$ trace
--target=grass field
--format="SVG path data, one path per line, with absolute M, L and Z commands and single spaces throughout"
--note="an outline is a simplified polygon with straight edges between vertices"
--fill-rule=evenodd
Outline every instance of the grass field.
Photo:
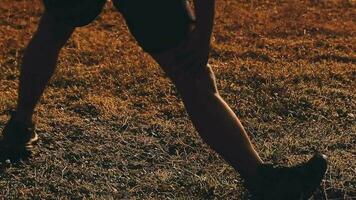
M 0 174 L 0 199 L 248 199 L 238 174 L 202 142 L 192 126 L 174 87 L 150 57 L 141 51 L 128 31 L 120 15 L 108 4 L 101 16 L 91 25 L 78 29 L 61 53 L 58 69 L 38 107 L 35 119 L 41 140 L 31 161 L 21 165 L 2 164 Z M 356 3 L 352 0 L 286 0 L 276 1 L 258 0 L 217 0 L 217 16 L 210 62 L 217 76 L 219 89 L 222 95 L 241 119 L 262 157 L 266 161 L 288 165 L 299 163 L 309 158 L 316 149 L 329 156 L 330 166 L 322 186 L 313 198 L 318 200 L 355 199 L 356 195 L 356 81 Z M 16 101 L 21 57 L 41 15 L 43 9 L 39 1 L 21 0 L 0 0 L 0 130 L 4 126 Z

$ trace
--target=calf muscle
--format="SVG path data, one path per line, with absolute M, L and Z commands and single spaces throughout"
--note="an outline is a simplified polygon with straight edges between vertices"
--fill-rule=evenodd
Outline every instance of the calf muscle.
M 19 94 L 15 118 L 19 121 L 29 122 L 32 121 L 32 117 L 34 109 L 48 82 L 55 70 L 60 50 L 68 39 L 74 30 L 74 28 L 64 26 L 63 24 L 58 23 L 45 12 L 41 20 L 37 31 L 26 49 L 23 59 L 21 68 Z
M 238 171 L 244 177 L 254 176 L 257 168 L 262 162 L 262 161 L 251 143 L 249 138 L 240 121 L 232 110 L 219 94 L 216 83 L 216 79 L 213 71 L 210 65 L 191 71 L 189 67 L 184 67 L 180 68 L 176 66 L 174 56 L 174 50 L 173 52 L 160 55 L 153 55 L 153 58 L 158 62 L 177 88 L 181 96 L 187 111 L 195 127 L 199 134 L 206 143 L 219 154 Z

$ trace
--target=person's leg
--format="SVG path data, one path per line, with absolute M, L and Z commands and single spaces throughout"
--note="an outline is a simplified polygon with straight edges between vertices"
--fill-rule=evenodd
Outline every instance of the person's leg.
M 217 90 L 214 75 L 209 66 L 202 70 L 195 76 L 185 73 L 180 73 L 173 70 L 176 66 L 176 53 L 177 46 L 182 43 L 194 19 L 188 4 L 185 0 L 177 0 L 173 1 L 161 0 L 150 1 L 130 0 L 115 0 L 114 3 L 123 15 L 132 34 L 143 49 L 151 55 L 157 61 L 170 77 L 177 87 L 183 99 L 185 106 L 194 125 L 202 138 L 225 159 L 237 170 L 244 176 L 249 176 L 254 174 L 258 165 L 262 163 L 260 158 L 254 149 L 246 133 L 237 117 L 220 96 Z
M 9 159 L 13 162 L 23 159 L 28 159 L 31 155 L 32 146 L 38 139 L 32 120 L 32 116 L 36 105 L 43 92 L 48 81 L 54 72 L 60 50 L 73 32 L 74 28 L 65 25 L 52 18 L 49 14 L 45 13 L 41 19 L 39 25 L 37 32 L 34 35 L 27 48 L 23 57 L 23 61 L 21 67 L 20 81 L 17 108 L 5 126 L 0 137 L 0 162 Z
M 196 80 L 192 77 L 184 78 L 175 82 L 176 87 L 181 95 L 187 111 L 200 135 L 204 140 L 233 166 L 242 176 L 255 176 L 258 165 L 262 164 L 262 161 L 258 154 L 251 143 L 249 138 L 241 123 L 235 114 L 225 101 L 223 100 L 218 91 L 216 86 L 214 74 L 210 66 L 207 66 L 205 69 L 198 72 Z
M 327 166 L 326 156 L 319 154 L 315 154 L 309 161 L 296 166 L 286 167 L 278 167 L 263 163 L 258 154 L 254 149 L 244 129 L 236 116 L 219 94 L 216 85 L 214 74 L 209 65 L 193 73 L 185 68 L 175 69 L 174 51 L 163 54 L 152 54 L 155 59 L 161 66 L 174 83 L 182 97 L 185 106 L 194 125 L 202 138 L 218 153 L 227 161 L 242 175 L 246 187 L 254 197 L 263 200 L 305 200 L 309 199 L 315 190 L 320 184 L 326 172 Z
M 18 102 L 14 118 L 14 120 L 30 123 L 32 122 L 32 117 L 35 107 L 55 69 L 59 53 L 61 49 L 69 38 L 74 30 L 74 28 L 54 20 L 49 14 L 45 13 L 41 19 L 37 32 L 35 33 L 24 54 L 21 69 Z
M 183 99 L 184 104 L 195 127 L 202 138 L 241 174 L 249 191 L 261 199 L 286 200 L 307 199 L 319 185 L 326 171 L 327 162 L 323 155 L 318 154 L 308 161 L 299 166 L 277 168 L 273 165 L 264 164 L 258 154 L 254 149 L 246 132 L 236 116 L 219 94 L 213 72 L 209 65 L 198 70 L 192 66 L 180 63 L 181 47 L 187 46 L 187 32 L 191 26 L 191 16 L 185 0 L 177 1 L 156 0 L 152 1 L 116 0 L 116 4 L 126 20 L 130 30 L 142 48 L 156 60 L 176 86 Z
M 172 73 L 170 70 L 174 64 L 173 56 L 168 54 L 162 55 L 153 54 L 154 59 L 158 62 L 169 76 L 177 88 L 182 97 L 184 104 L 191 119 L 198 132 L 202 138 L 243 176 L 251 176 L 255 175 L 257 167 L 262 164 L 262 160 L 254 149 L 247 134 L 239 120 L 232 110 L 219 94 L 217 88 L 214 74 L 210 65 L 194 74 L 186 73 L 178 70 Z

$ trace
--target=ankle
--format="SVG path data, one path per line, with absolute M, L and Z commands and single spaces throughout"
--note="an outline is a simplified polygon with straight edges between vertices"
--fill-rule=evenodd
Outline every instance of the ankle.
M 265 164 L 262 163 L 258 163 L 255 165 L 251 165 L 248 167 L 246 167 L 246 170 L 237 170 L 240 175 L 244 180 L 249 182 L 250 180 L 254 180 L 260 176 L 259 169 L 260 168 Z

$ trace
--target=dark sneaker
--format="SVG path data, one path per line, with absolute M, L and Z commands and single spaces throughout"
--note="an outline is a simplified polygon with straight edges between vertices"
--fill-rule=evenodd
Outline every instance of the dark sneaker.
M 246 183 L 247 187 L 255 199 L 262 200 L 308 200 L 312 195 L 315 190 L 319 187 L 322 180 L 326 172 L 327 168 L 327 163 L 326 156 L 322 154 L 316 154 L 307 162 L 296 166 L 288 167 L 278 167 L 271 165 L 265 164 L 260 166 L 258 170 L 258 177 L 248 183 Z
M 3 130 L 0 139 L 0 162 L 8 159 L 12 161 L 23 159 L 25 159 L 31 156 L 31 150 L 34 144 L 38 141 L 38 137 L 35 131 L 33 124 L 27 124 L 10 119 L 9 121 Z

